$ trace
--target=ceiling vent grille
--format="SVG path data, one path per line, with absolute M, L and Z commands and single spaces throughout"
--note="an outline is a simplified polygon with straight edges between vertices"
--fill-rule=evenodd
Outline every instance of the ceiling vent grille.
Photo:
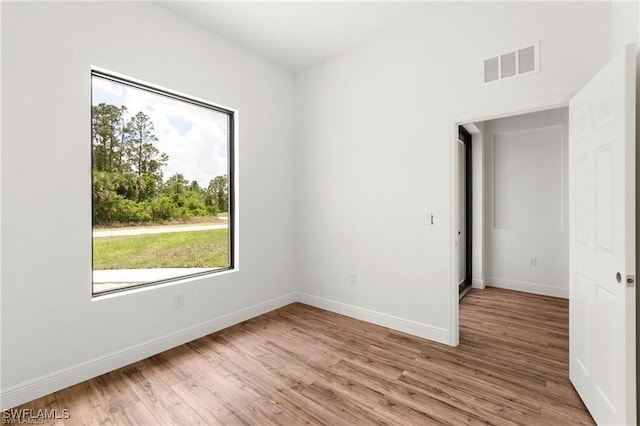
M 536 51 L 535 46 L 531 46 L 518 50 L 518 68 L 520 73 L 532 72 L 536 70 L 536 58 L 540 59 Z
M 511 53 L 504 54 L 500 56 L 500 78 L 504 78 L 509 77 L 516 75 L 516 52 L 509 52 Z
M 485 84 L 525 74 L 540 72 L 540 42 L 538 41 L 531 45 L 493 57 L 485 59 L 483 62 L 482 77 Z
M 494 81 L 499 79 L 499 57 L 494 57 L 484 61 L 484 73 L 485 83 L 488 82 Z

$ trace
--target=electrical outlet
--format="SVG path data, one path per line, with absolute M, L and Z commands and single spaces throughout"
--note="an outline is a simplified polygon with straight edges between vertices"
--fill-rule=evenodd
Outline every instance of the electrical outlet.
M 183 294 L 178 294 L 174 296 L 174 304 L 173 302 L 174 308 L 180 308 L 184 306 L 184 298 Z
M 537 259 L 535 257 L 531 257 L 530 259 L 529 257 L 529 266 L 535 267 L 537 264 Z
M 350 275 L 349 280 L 349 284 L 352 285 L 356 285 L 357 281 L 357 276 L 355 272 L 351 272 Z

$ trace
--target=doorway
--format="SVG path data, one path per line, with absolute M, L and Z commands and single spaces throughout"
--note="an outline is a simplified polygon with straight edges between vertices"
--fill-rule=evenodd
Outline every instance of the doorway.
M 460 258 L 458 239 L 458 225 L 461 215 L 461 211 L 459 192 L 461 174 L 458 156 L 458 149 L 461 126 L 466 126 L 475 122 L 481 122 L 559 108 L 567 107 L 571 98 L 567 96 L 540 98 L 530 101 L 482 110 L 460 114 L 452 117 L 451 122 L 451 140 L 450 149 L 453 166 L 451 170 L 451 193 L 457 195 L 451 198 L 452 203 L 451 232 L 450 258 L 454 260 L 451 264 L 451 274 L 452 282 L 450 288 L 451 315 L 450 320 L 450 344 L 456 347 L 459 343 L 459 304 L 460 296 L 459 277 L 461 269 L 460 263 L 467 260 Z M 482 288 L 484 284 L 481 279 L 476 284 L 473 271 L 479 265 L 481 271 L 485 262 L 482 252 L 471 253 L 471 283 Z M 483 238 L 473 243 L 482 250 L 484 243 Z M 475 234 L 482 233 L 482 226 L 476 226 Z M 482 215 L 482 208 L 477 212 L 476 216 Z M 478 169 L 473 172 L 478 176 Z M 483 277 L 483 271 L 478 274 Z M 473 200 L 469 205 L 474 205 Z

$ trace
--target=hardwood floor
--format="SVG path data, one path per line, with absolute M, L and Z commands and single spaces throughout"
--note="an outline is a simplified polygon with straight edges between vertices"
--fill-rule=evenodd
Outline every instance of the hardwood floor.
M 566 300 L 492 288 L 472 290 L 460 304 L 460 346 L 453 348 L 300 304 L 293 304 L 24 405 L 17 409 L 69 409 L 70 419 L 57 423 L 74 424 L 281 424 L 286 425 L 309 424 L 351 425 L 370 424 L 521 424 L 530 425 L 595 424 L 568 380 L 568 304 Z

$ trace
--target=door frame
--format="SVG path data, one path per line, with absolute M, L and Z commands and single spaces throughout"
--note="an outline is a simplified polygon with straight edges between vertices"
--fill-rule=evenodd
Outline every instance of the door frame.
M 537 98 L 470 111 L 458 113 L 451 116 L 449 125 L 450 129 L 450 147 L 449 151 L 450 175 L 450 209 L 451 213 L 449 224 L 450 245 L 449 249 L 450 268 L 449 291 L 450 308 L 449 331 L 449 346 L 459 346 L 459 297 L 457 276 L 459 264 L 458 253 L 456 244 L 457 238 L 457 226 L 460 207 L 458 201 L 458 179 L 459 173 L 457 156 L 458 128 L 465 124 L 502 118 L 560 108 L 568 106 L 573 93 Z M 489 143 L 485 139 L 484 143 Z
M 472 254 L 473 235 L 472 214 L 473 210 L 472 201 L 472 187 L 473 183 L 472 176 L 472 135 L 462 125 L 458 127 L 458 141 L 464 145 L 464 171 L 458 170 L 458 178 L 464 174 L 465 179 L 464 196 L 465 201 L 464 222 L 464 229 L 465 233 L 464 237 L 465 245 L 465 272 L 462 284 L 458 284 L 459 287 L 458 292 L 462 296 L 462 292 L 471 287 L 472 283 Z M 460 216 L 458 216 L 458 221 L 460 220 Z

